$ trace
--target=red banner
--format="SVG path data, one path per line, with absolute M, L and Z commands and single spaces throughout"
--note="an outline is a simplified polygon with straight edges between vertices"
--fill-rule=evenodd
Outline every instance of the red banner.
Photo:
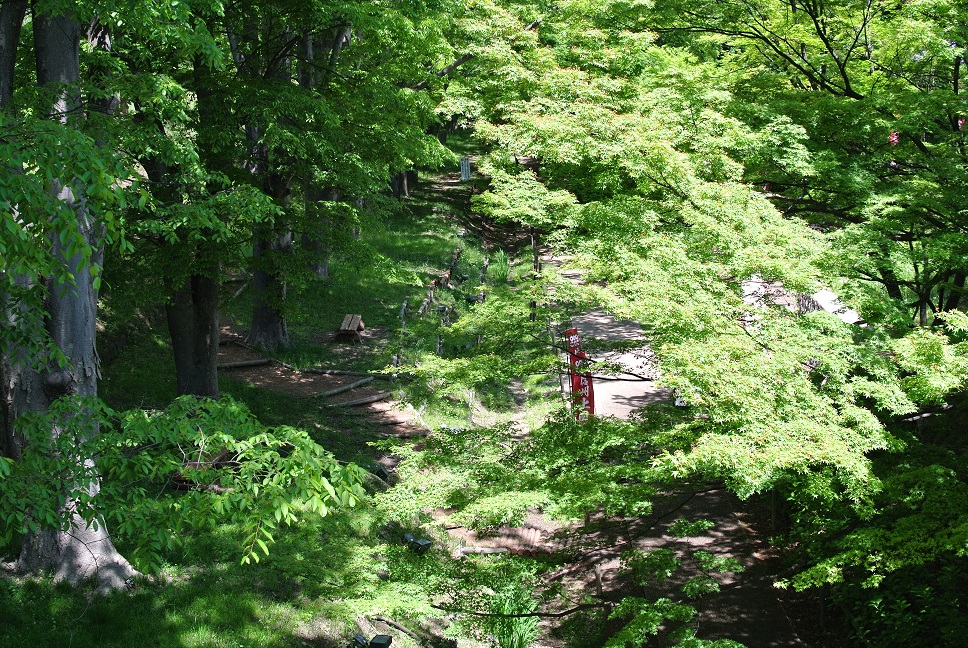
M 589 373 L 578 373 L 572 372 L 572 394 L 575 401 L 586 412 L 588 416 L 594 415 L 594 392 L 592 375 Z
M 594 393 L 592 377 L 591 373 L 580 371 L 588 362 L 587 355 L 581 350 L 580 339 L 577 329 L 573 328 L 562 332 L 567 341 L 570 368 L 569 373 L 571 381 L 571 393 L 574 400 L 588 416 L 594 415 Z

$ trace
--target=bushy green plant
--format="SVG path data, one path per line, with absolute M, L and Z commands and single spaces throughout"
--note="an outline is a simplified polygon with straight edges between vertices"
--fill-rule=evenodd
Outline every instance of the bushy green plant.
M 864 587 L 858 582 L 845 583 L 833 589 L 833 600 L 841 606 L 848 619 L 849 625 L 848 631 L 855 645 L 888 648 L 917 645 L 951 646 L 962 645 L 968 633 L 968 602 L 964 593 L 964 586 L 968 573 L 964 560 L 953 560 L 916 567 L 909 567 L 885 578 L 877 588 Z
M 534 616 L 513 616 L 533 613 L 538 605 L 530 590 L 521 583 L 510 582 L 495 592 L 490 601 L 489 612 L 497 616 L 488 617 L 487 628 L 496 640 L 499 648 L 529 648 L 537 637 L 539 626 L 538 618 Z
M 508 279 L 510 271 L 510 262 L 507 254 L 503 249 L 498 249 L 491 257 L 487 273 L 488 277 L 494 282 L 500 285 L 506 283 Z
M 353 505 L 364 496 L 361 468 L 341 464 L 303 431 L 285 426 L 266 428 L 240 404 L 228 398 L 218 401 L 181 396 L 163 411 L 132 410 L 120 416 L 95 399 L 58 399 L 47 413 L 31 413 L 18 419 L 19 431 L 28 440 L 21 458 L 6 462 L 0 474 L 0 543 L 16 535 L 44 528 L 69 528 L 75 513 L 95 527 L 107 522 L 112 531 L 135 547 L 133 556 L 141 569 L 154 570 L 161 565 L 161 552 L 180 543 L 190 531 L 214 528 L 217 523 L 230 522 L 238 525 L 244 537 L 242 562 L 259 561 L 261 553 L 267 555 L 276 527 L 295 523 L 300 515 L 326 515 L 332 507 Z

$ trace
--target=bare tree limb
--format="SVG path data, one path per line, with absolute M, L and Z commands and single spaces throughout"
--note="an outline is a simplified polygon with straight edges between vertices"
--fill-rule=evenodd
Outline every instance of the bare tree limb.
M 508 618 L 526 618 L 530 617 L 549 618 L 561 618 L 587 609 L 608 608 L 612 607 L 612 603 L 608 602 L 601 602 L 599 603 L 584 603 L 563 611 L 554 613 L 548 612 L 541 612 L 519 613 L 514 614 L 485 612 L 455 608 L 449 608 L 432 604 L 431 607 L 446 612 L 451 613 L 466 614 L 479 617 Z

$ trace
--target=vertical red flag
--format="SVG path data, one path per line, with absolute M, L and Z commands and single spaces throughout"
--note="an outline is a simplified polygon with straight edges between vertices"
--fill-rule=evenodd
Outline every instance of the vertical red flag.
M 594 397 L 593 382 L 591 373 L 579 373 L 578 401 L 588 416 L 594 415 Z
M 581 350 L 580 339 L 576 328 L 566 330 L 563 334 L 566 338 L 568 346 L 569 364 L 569 370 L 572 398 L 589 416 L 594 415 L 594 393 L 591 373 L 580 371 L 588 361 L 587 355 Z

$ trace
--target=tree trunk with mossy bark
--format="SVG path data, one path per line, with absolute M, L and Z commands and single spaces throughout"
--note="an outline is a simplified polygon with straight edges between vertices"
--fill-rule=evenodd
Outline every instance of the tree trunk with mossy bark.
M 70 250 L 58 236 L 50 237 L 51 254 L 60 261 L 73 280 L 57 282 L 56 278 L 24 278 L 24 283 L 39 282 L 34 287 L 43 289 L 43 304 L 24 305 L 7 302 L 4 316 L 26 318 L 45 328 L 51 351 L 45 358 L 33 358 L 16 344 L 8 345 L 2 364 L 2 393 L 5 446 L 10 456 L 19 456 L 23 450 L 23 439 L 15 433 L 17 419 L 28 412 L 47 412 L 53 402 L 62 397 L 96 397 L 99 363 L 95 345 L 98 289 L 92 267 L 100 266 L 103 257 L 104 225 L 86 208 L 82 189 L 75 178 L 55 178 L 50 185 L 51 197 L 76 215 L 78 231 L 91 258 L 76 250 Z M 40 528 L 24 537 L 18 564 L 22 570 L 32 573 L 51 573 L 55 579 L 75 584 L 93 578 L 102 590 L 121 587 L 136 571 L 116 550 L 103 522 L 89 523 L 78 514 L 76 503 L 67 496 L 59 514 L 71 524 L 58 528 Z M 69 125 L 80 118 L 80 100 L 76 90 L 79 77 L 79 53 L 82 28 L 74 16 L 35 14 L 32 19 L 38 84 L 56 89 L 50 117 Z M 100 489 L 96 478 L 90 478 L 93 458 L 78 455 L 70 458 L 79 476 L 76 488 L 94 497 Z M 50 421 L 50 434 L 55 437 L 63 431 L 63 421 Z M 86 434 L 98 434 L 97 425 L 91 424 Z

